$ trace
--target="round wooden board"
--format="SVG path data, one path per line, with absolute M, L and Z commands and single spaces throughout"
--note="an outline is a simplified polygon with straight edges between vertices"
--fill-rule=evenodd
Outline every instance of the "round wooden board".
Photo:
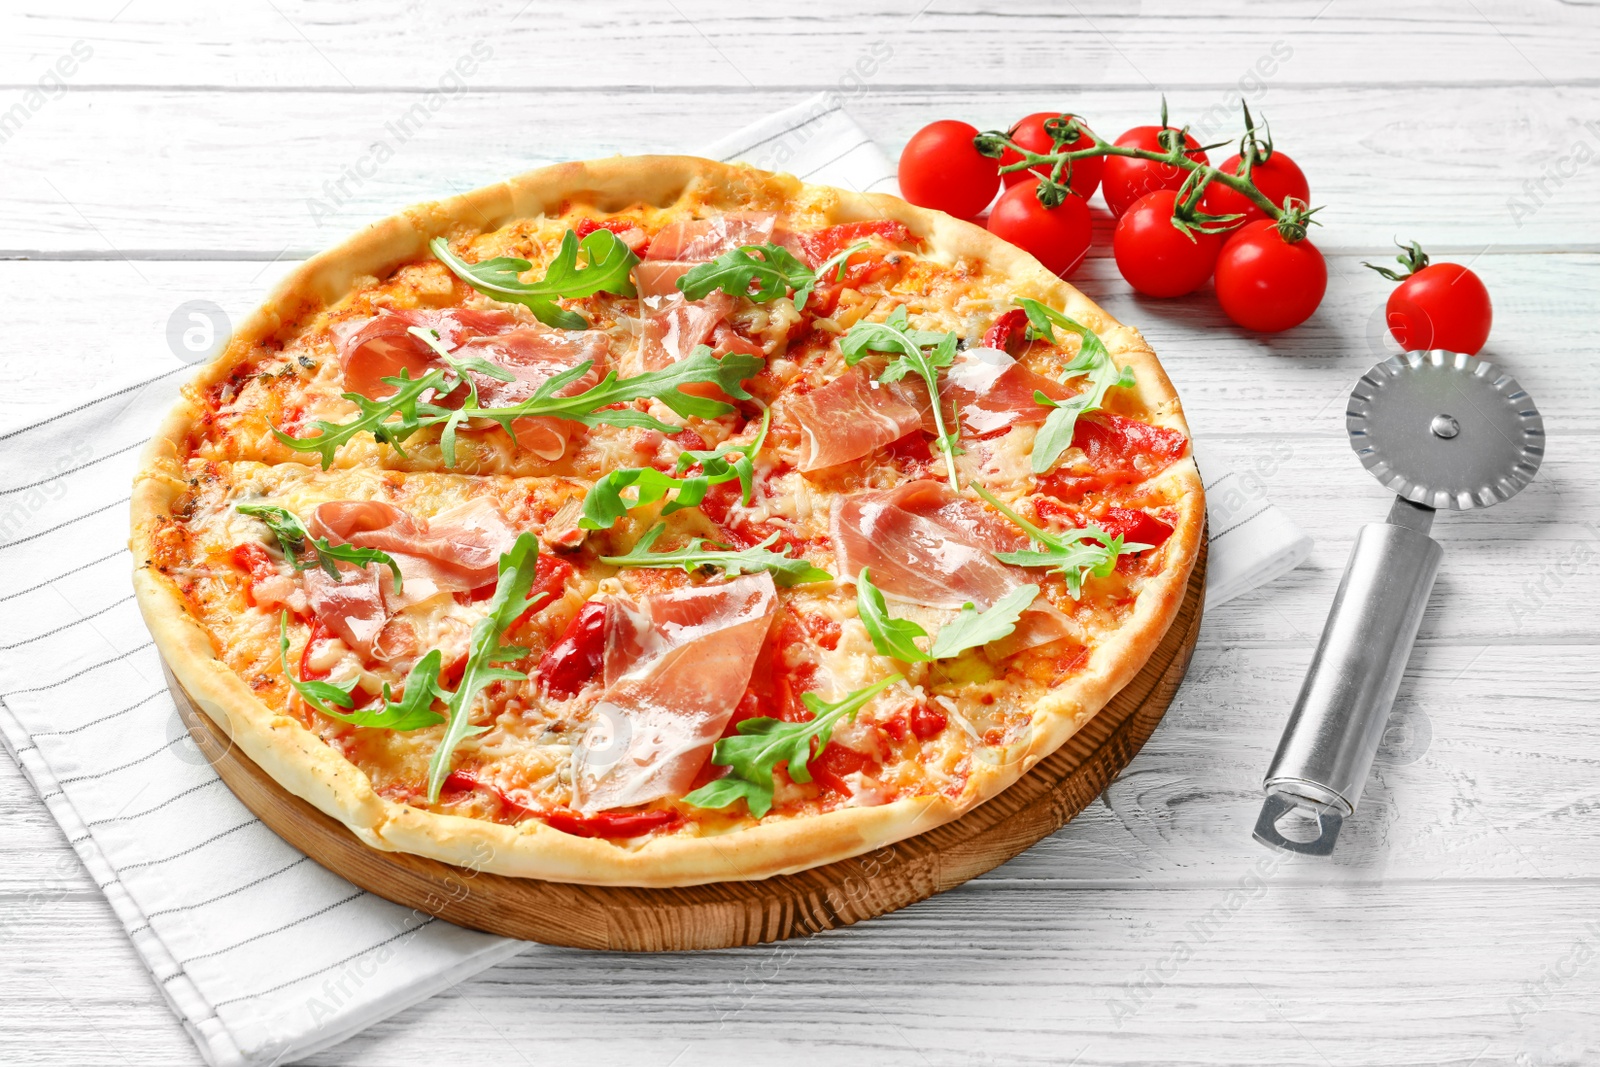
M 198 746 L 238 798 L 280 836 L 330 870 L 380 896 L 461 925 L 506 936 L 571 947 L 635 951 L 710 949 L 754 944 L 810 934 L 882 915 L 956 886 L 1003 863 L 1060 828 L 1109 785 L 1153 732 L 1181 683 L 1198 636 L 1204 595 L 1206 552 L 1204 542 L 1178 616 L 1146 667 L 1072 738 L 1003 793 L 955 821 L 874 852 L 788 876 L 672 889 L 597 887 L 547 882 L 474 872 L 413 855 L 372 849 L 333 819 L 282 788 L 236 748 L 167 675 L 178 706 Z

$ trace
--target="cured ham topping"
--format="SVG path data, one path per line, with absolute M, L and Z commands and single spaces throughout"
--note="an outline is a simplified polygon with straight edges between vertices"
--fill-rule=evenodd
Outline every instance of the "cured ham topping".
M 959 609 L 969 602 L 984 610 L 1015 589 L 1029 583 L 1027 572 L 1000 562 L 992 556 L 995 551 L 1014 551 L 1024 546 L 1026 538 L 976 501 L 955 494 L 944 482 L 924 480 L 836 499 L 832 517 L 832 536 L 842 574 L 853 580 L 867 567 L 873 582 L 886 597 L 934 608 Z M 1055 640 L 1068 634 L 1063 615 L 1041 598 L 1026 611 L 1012 635 L 993 647 L 1002 654 Z
M 617 598 L 607 616 L 603 662 L 604 693 L 592 713 L 592 725 L 573 756 L 573 808 L 585 814 L 638 805 L 660 798 L 686 795 L 749 684 L 752 669 L 779 603 L 771 576 L 763 572 L 720 583 L 680 588 L 641 597 L 635 602 Z
M 859 364 L 831 382 L 798 397 L 789 403 L 789 410 L 800 424 L 802 440 L 799 470 L 808 472 L 860 459 L 922 427 L 927 403 L 925 393 L 918 404 L 918 394 L 904 381 L 886 384 L 876 381 L 876 372 L 864 364 Z
M 678 296 L 676 281 L 698 264 L 711 261 L 724 253 L 742 246 L 763 244 L 771 239 L 776 223 L 776 214 L 749 212 L 728 214 L 712 220 L 688 220 L 668 225 L 655 236 L 643 261 L 635 266 L 633 274 L 636 287 L 642 298 Z
M 381 379 L 399 376 L 404 370 L 412 379 L 444 365 L 428 344 L 408 331 L 414 327 L 435 330 L 443 347 L 461 358 L 479 358 L 513 375 L 511 382 L 471 372 L 481 407 L 511 406 L 526 399 L 551 378 L 584 362 L 592 363 L 590 370 L 558 393 L 569 397 L 597 385 L 606 371 L 610 340 L 604 332 L 561 330 L 522 320 L 509 312 L 459 309 L 447 311 L 384 310 L 347 338 L 341 347 L 341 366 L 347 388 L 373 399 L 383 399 L 396 390 Z M 549 416 L 518 418 L 512 427 L 521 446 L 544 459 L 559 460 L 578 424 Z M 435 401 L 445 407 L 459 407 L 467 401 L 465 388 Z
M 1014 426 L 1043 424 L 1051 409 L 1037 402 L 1035 392 L 1041 392 L 1055 400 L 1065 399 L 1072 392 L 1058 382 L 1029 370 L 1004 351 L 990 346 L 964 350 L 945 372 L 941 384 L 941 395 L 954 407 L 964 428 L 976 434 L 991 434 Z M 934 433 L 931 415 L 922 428 Z
M 395 613 L 441 592 L 475 589 L 495 582 L 499 557 L 515 543 L 516 535 L 494 506 L 478 499 L 425 520 L 380 501 L 337 501 L 318 506 L 306 527 L 313 537 L 327 538 L 330 543 L 383 550 L 396 560 L 403 577 L 402 590 L 396 591 L 387 569 L 374 564 L 363 568 L 339 562 L 340 578 L 334 579 L 318 566 L 301 572 L 310 606 L 316 618 L 365 659 L 393 659 L 408 652 L 402 634 L 390 633 L 387 624 Z
M 734 297 L 719 291 L 700 301 L 690 302 L 680 295 L 652 297 L 645 300 L 645 315 L 640 347 L 640 363 L 643 370 L 656 370 L 688 357 L 697 345 L 709 343 L 734 306 Z
M 917 430 L 938 433 L 925 385 L 912 375 L 892 384 L 876 381 L 882 363 L 869 358 L 832 381 L 792 400 L 788 407 L 802 428 L 801 471 L 812 471 L 864 458 Z M 1015 425 L 1042 425 L 1051 410 L 1035 401 L 1035 391 L 1059 400 L 1071 394 L 1062 384 L 1029 370 L 1003 351 L 990 347 L 964 350 L 941 376 L 940 393 L 948 414 L 958 417 L 964 429 L 977 435 L 998 434 Z

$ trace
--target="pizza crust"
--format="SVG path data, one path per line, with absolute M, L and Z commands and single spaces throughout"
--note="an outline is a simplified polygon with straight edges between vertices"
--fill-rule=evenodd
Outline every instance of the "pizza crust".
M 374 848 L 413 853 L 474 870 L 580 884 L 665 887 L 768 878 L 860 855 L 951 821 L 997 794 L 1068 739 L 1143 668 L 1176 616 L 1204 534 L 1204 493 L 1192 456 L 1177 461 L 1151 484 L 1172 483 L 1178 514 L 1162 571 L 1144 584 L 1133 611 L 1109 639 L 1096 645 L 1088 666 L 1040 700 L 1027 735 L 973 769 L 959 800 L 939 794 L 762 823 L 715 836 L 655 836 L 636 848 L 562 833 L 535 819 L 509 825 L 428 811 L 395 803 L 377 794 L 365 774 L 292 717 L 273 711 L 226 665 L 173 582 L 147 565 L 153 533 L 187 487 L 180 462 L 202 413 L 187 399 L 171 412 L 145 453 L 131 499 L 134 586 L 146 623 L 174 676 L 196 703 L 248 756 L 284 787 L 343 824 Z M 560 213 L 568 200 L 584 199 L 604 211 L 620 211 L 640 202 L 666 207 L 685 200 L 726 210 L 781 206 L 808 188 L 794 178 L 692 157 L 647 156 L 562 164 L 437 203 L 420 205 L 365 229 L 345 243 L 304 262 L 240 327 L 222 354 L 194 379 L 199 389 L 224 380 L 258 343 L 271 342 L 312 312 L 338 302 L 353 288 L 425 253 L 434 235 L 457 237 L 492 230 L 520 217 Z M 827 223 L 889 218 L 903 222 L 940 254 L 983 260 L 1012 280 L 1015 295 L 1041 299 L 1097 332 L 1118 364 L 1135 367 L 1137 393 L 1150 422 L 1189 434 L 1176 392 L 1144 339 L 1018 249 L 976 226 L 884 195 L 825 190 Z

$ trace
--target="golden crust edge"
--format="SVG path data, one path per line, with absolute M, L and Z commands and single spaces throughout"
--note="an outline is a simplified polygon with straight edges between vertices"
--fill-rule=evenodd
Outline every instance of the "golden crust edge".
M 272 712 L 220 658 L 172 583 L 142 569 L 152 526 L 169 511 L 183 484 L 175 460 L 197 413 L 188 401 L 173 410 L 147 449 L 131 502 L 135 592 L 158 647 L 181 685 L 247 755 L 285 788 L 345 825 L 366 843 L 492 873 L 582 884 L 668 887 L 773 877 L 860 855 L 949 822 L 997 795 L 1089 721 L 1148 661 L 1178 613 L 1204 530 L 1203 490 L 1191 457 L 1161 475 L 1180 484 L 1179 521 L 1164 551 L 1177 557 L 1141 590 L 1133 615 L 1117 630 L 1117 641 L 1096 648 L 1087 671 L 1041 700 L 1028 741 L 970 777 L 959 801 L 939 794 L 747 827 L 726 834 L 695 838 L 660 837 L 634 849 L 562 833 L 536 821 L 513 826 L 424 811 L 387 800 L 373 790 L 366 776 L 293 718 Z M 618 210 L 638 201 L 666 205 L 692 191 L 712 194 L 731 207 L 742 193 L 794 194 L 807 187 L 793 178 L 686 156 L 620 157 L 553 166 L 443 201 L 419 205 L 376 223 L 302 264 L 244 321 L 222 354 L 199 373 L 192 384 L 202 387 L 224 379 L 256 343 L 313 306 L 335 303 L 361 278 L 422 254 L 429 238 L 463 228 L 490 231 L 517 217 L 553 212 L 566 200 L 587 194 L 602 209 Z M 1162 424 L 1189 434 L 1175 390 L 1143 338 L 1021 251 L 971 224 L 883 195 L 832 190 L 834 222 L 887 216 L 905 222 L 939 252 L 982 258 L 1015 280 L 1018 291 L 1049 301 L 1100 334 L 1118 363 L 1135 365 L 1140 398 Z

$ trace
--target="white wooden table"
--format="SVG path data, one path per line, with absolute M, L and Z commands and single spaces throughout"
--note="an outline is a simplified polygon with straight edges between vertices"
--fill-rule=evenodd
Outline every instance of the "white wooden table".
M 310 1061 L 321 1064 L 1003 1064 L 1571 1064 L 1600 1062 L 1600 706 L 1600 496 L 1591 459 L 1600 447 L 1600 375 L 1595 374 L 1600 185 L 1600 9 L 1550 0 L 1317 0 L 1225 10 L 1211 2 L 989 4 L 928 0 L 714 6 L 685 0 L 455 5 L 279 1 L 33 3 L 0 17 L 0 292 L 5 293 L 0 432 L 166 367 L 165 320 L 181 301 L 206 297 L 240 316 L 294 260 L 407 203 L 464 190 L 556 158 L 691 147 L 819 89 L 833 89 L 889 148 L 935 117 L 994 127 L 1045 107 L 1081 111 L 1104 134 L 1155 119 L 1160 93 L 1213 141 L 1232 135 L 1242 92 L 1310 176 L 1332 273 L 1327 302 L 1308 325 L 1265 341 L 1229 329 L 1208 294 L 1161 304 L 1131 297 L 1102 246 L 1074 281 L 1148 336 L 1178 383 L 1204 452 L 1227 455 L 1318 539 L 1313 559 L 1294 575 L 1210 614 L 1181 697 L 1131 768 L 1069 828 L 987 877 L 893 916 L 800 943 L 695 955 L 633 956 L 545 950 L 525 954 Z M 1262 776 L 1358 525 L 1383 516 L 1387 499 L 1347 450 L 1339 412 L 1352 381 L 1386 351 L 1380 310 L 1389 287 L 1359 261 L 1386 258 L 1395 235 L 1474 266 L 1495 296 L 1496 323 L 1486 354 L 1515 373 L 1541 404 L 1552 441 L 1540 479 L 1511 504 L 1438 522 L 1447 557 L 1374 779 L 1332 862 L 1281 858 L 1249 840 Z M 18 772 L 0 759 L 0 906 L 13 934 L 0 942 L 0 1061 L 50 1064 L 199 1062 L 103 900 Z M 93 351 L 104 370 L 92 382 L 57 380 L 52 351 Z M 461 55 L 480 60 L 462 88 L 430 96 Z

